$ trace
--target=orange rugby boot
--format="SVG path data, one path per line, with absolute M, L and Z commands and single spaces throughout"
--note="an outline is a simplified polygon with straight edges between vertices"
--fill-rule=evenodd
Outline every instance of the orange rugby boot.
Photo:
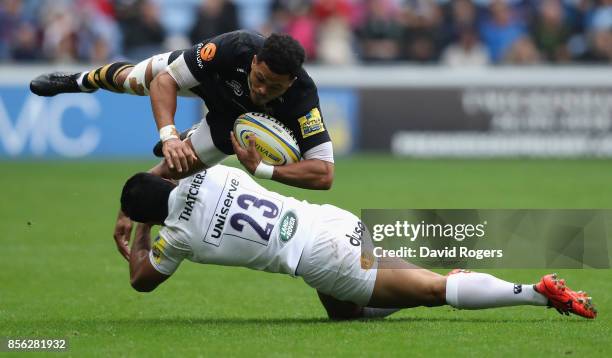
M 569 315 L 570 312 L 586 318 L 593 319 L 597 316 L 597 311 L 592 303 L 592 299 L 585 293 L 581 291 L 576 292 L 567 287 L 564 279 L 558 279 L 557 274 L 550 274 L 544 276 L 539 283 L 534 285 L 534 289 L 541 294 L 548 298 L 549 302 L 549 307 L 554 307 L 561 314 Z

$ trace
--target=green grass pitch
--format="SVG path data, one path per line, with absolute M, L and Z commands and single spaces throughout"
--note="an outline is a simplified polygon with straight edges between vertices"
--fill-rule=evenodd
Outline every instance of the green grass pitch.
M 558 270 L 571 286 L 589 291 L 601 315 L 594 321 L 562 316 L 540 307 L 521 307 L 479 311 L 459 311 L 447 307 L 404 310 L 383 321 L 328 322 L 314 292 L 299 279 L 241 269 L 183 263 L 176 275 L 151 294 L 139 294 L 129 287 L 127 264 L 115 250 L 112 233 L 121 185 L 129 175 L 152 164 L 144 162 L 0 162 L 2 196 L 0 200 L 0 337 L 68 337 L 70 350 L 57 355 L 84 356 L 284 356 L 320 355 L 359 356 L 559 356 L 590 357 L 611 355 L 612 270 Z M 359 214 L 359 208 L 612 208 L 612 162 L 595 160 L 416 161 L 379 156 L 360 156 L 338 159 L 334 188 L 328 192 L 304 191 L 266 181 L 268 188 L 317 203 L 332 203 Z M 548 270 L 500 270 L 493 273 L 512 282 L 533 282 Z

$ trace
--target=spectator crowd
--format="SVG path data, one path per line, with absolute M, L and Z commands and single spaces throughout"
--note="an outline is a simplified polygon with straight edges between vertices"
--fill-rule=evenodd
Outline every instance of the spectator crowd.
M 264 33 L 285 32 L 296 38 L 305 48 L 309 62 L 327 64 L 379 63 L 406 62 L 463 66 L 510 64 L 514 65 L 586 63 L 612 63 L 612 0 L 68 0 L 0 0 L 0 62 L 87 62 L 99 63 L 120 60 L 139 60 L 161 52 L 187 47 L 217 34 L 241 28 L 250 28 Z

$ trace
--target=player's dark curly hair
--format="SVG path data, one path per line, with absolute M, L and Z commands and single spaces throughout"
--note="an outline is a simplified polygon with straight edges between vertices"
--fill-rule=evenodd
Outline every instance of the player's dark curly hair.
M 305 53 L 304 49 L 297 40 L 288 35 L 274 33 L 266 39 L 262 48 L 257 55 L 258 61 L 264 61 L 270 70 L 276 74 L 285 75 L 287 74 L 293 77 L 296 77 L 305 59 Z
M 168 181 L 149 173 L 137 173 L 127 180 L 123 188 L 120 201 L 122 210 L 131 220 L 143 223 L 160 223 L 164 221 L 168 215 L 168 200 L 170 193 L 176 186 Z

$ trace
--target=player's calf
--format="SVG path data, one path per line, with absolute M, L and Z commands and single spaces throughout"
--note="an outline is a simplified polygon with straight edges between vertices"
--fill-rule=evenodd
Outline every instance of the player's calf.
M 433 307 L 446 304 L 446 277 L 425 269 L 419 268 L 400 259 L 394 260 L 385 260 L 381 261 L 377 274 L 374 289 L 370 300 L 367 306 L 374 307 L 389 308 L 393 307 L 398 308 L 406 308 L 422 306 Z
M 121 93 L 125 92 L 123 86 L 126 70 L 130 70 L 135 65 L 125 62 L 118 62 L 114 63 L 108 64 L 82 74 L 79 85 L 91 90 L 103 89 L 114 92 Z
M 148 95 L 151 81 L 158 74 L 164 69 L 169 60 L 170 53 L 157 55 L 142 61 L 134 65 L 126 62 L 119 62 L 108 64 L 82 74 L 77 81 L 80 87 L 90 90 L 104 89 L 110 91 L 118 93 L 124 93 L 142 96 Z

